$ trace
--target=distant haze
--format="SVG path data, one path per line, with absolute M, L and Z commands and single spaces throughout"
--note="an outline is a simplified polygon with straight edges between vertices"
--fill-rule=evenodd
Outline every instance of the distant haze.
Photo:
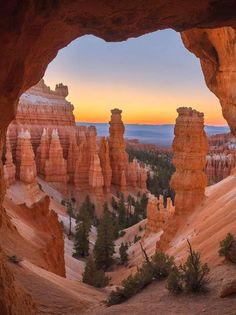
M 172 124 L 155 125 L 135 124 L 125 124 L 125 138 L 130 139 L 138 139 L 141 143 L 145 143 L 154 144 L 167 147 L 171 146 L 174 136 L 174 125 Z M 98 136 L 108 136 L 109 132 L 109 124 L 105 123 L 97 123 L 81 122 L 77 122 L 78 125 L 85 125 L 83 126 L 95 125 L 97 129 Z M 228 126 L 219 126 L 205 125 L 205 130 L 208 135 L 212 135 L 217 134 L 226 133 L 230 131 Z

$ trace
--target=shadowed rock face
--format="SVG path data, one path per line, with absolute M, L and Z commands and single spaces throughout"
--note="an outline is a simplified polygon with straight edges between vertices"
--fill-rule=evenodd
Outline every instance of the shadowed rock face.
M 59 49 L 63 48 L 74 39 L 85 34 L 92 34 L 108 41 L 116 41 L 125 40 L 130 37 L 136 37 L 159 29 L 172 28 L 178 31 L 188 30 L 192 28 L 208 28 L 226 26 L 236 27 L 235 0 L 223 1 L 219 0 L 181 1 L 173 0 L 169 1 L 163 0 L 109 1 L 97 1 L 93 0 L 83 1 L 60 1 L 16 0 L 6 2 L 2 4 L 0 13 L 1 23 L 0 37 L 1 41 L 0 64 L 1 71 L 0 84 L 0 109 L 2 114 L 0 120 L 0 124 L 7 124 L 13 119 L 19 95 L 31 86 L 36 84 L 43 75 L 48 64 L 56 55 Z
M 236 135 L 236 30 L 230 27 L 221 27 L 223 28 L 209 29 L 194 29 L 186 31 L 181 34 L 184 45 L 200 59 L 201 65 L 207 86 L 219 99 L 222 107 L 222 112 L 224 117 L 227 121 L 233 134 Z

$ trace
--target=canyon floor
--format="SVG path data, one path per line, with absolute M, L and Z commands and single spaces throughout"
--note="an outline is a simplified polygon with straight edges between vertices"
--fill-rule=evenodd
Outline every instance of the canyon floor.
M 16 278 L 31 294 L 39 307 L 39 314 L 138 314 L 220 314 L 236 314 L 236 297 L 232 296 L 223 299 L 218 296 L 224 282 L 231 279 L 236 279 L 236 266 L 224 261 L 224 259 L 218 256 L 219 243 L 225 236 L 229 232 L 236 234 L 236 176 L 232 175 L 215 185 L 206 188 L 206 197 L 203 203 L 197 207 L 191 215 L 183 219 L 183 223 L 171 243 L 167 253 L 175 255 L 177 263 L 183 261 L 188 254 L 186 238 L 189 239 L 194 249 L 199 251 L 203 262 L 207 262 L 211 270 L 210 275 L 209 291 L 203 294 L 195 295 L 188 295 L 184 294 L 176 296 L 171 295 L 167 290 L 165 281 L 157 282 L 152 284 L 125 303 L 107 308 L 104 303 L 109 292 L 117 285 L 143 261 L 141 250 L 138 243 L 131 245 L 128 252 L 130 257 L 129 264 L 127 268 L 121 266 L 110 271 L 109 274 L 112 278 L 112 285 L 105 289 L 96 289 L 81 282 L 84 263 L 71 257 L 73 243 L 65 237 L 65 259 L 67 279 L 43 269 L 45 263 L 42 258 L 40 250 L 43 245 L 42 240 L 48 241 L 42 231 L 42 225 L 38 231 L 35 221 L 24 214 L 26 203 L 28 211 L 32 205 L 27 191 L 18 182 L 8 190 L 5 200 L 4 205 L 11 222 L 11 235 L 5 238 L 2 245 L 5 251 L 9 255 L 15 254 L 23 260 L 18 264 L 8 263 Z M 59 221 L 63 221 L 65 230 L 68 226 L 68 217 L 65 209 L 60 203 L 62 196 L 40 179 L 43 189 L 50 197 L 50 208 L 57 212 Z M 116 249 L 122 241 L 132 241 L 135 235 L 143 235 L 145 231 L 138 226 L 145 226 L 145 220 L 126 230 L 126 234 L 116 242 Z M 155 252 L 155 247 L 161 233 L 150 235 L 144 239 L 144 246 L 150 255 Z M 90 244 L 94 243 L 96 236 L 96 232 L 93 228 L 90 234 Z M 37 199 L 44 198 L 45 194 L 40 192 Z

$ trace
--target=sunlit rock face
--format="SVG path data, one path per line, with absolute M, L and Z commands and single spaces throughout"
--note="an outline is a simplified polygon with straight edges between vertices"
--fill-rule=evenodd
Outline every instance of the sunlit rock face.
M 231 131 L 235 136 L 236 132 L 236 30 L 230 27 L 221 27 L 223 28 L 209 29 L 194 29 L 186 31 L 181 34 L 184 45 L 200 59 L 201 65 L 207 86 L 219 99 L 222 107 L 222 112 L 224 117 L 227 121 L 231 129 Z
M 26 183 L 36 182 L 36 176 L 40 176 L 67 197 L 75 193 L 75 199 L 83 199 L 86 194 L 90 194 L 95 203 L 99 199 L 101 204 L 104 194 L 109 194 L 113 184 L 120 191 L 126 193 L 130 188 L 134 191 L 146 191 L 147 170 L 135 160 L 128 164 L 128 156 L 125 150 L 124 127 L 121 117 L 121 109 L 112 110 L 110 133 L 109 139 L 104 138 L 98 139 L 95 126 L 84 127 L 76 125 L 73 113 L 73 107 L 65 98 L 68 93 L 68 88 L 62 84 L 57 85 L 54 92 L 41 80 L 37 85 L 21 96 L 19 108 L 15 119 L 8 128 L 9 141 L 5 157 L 5 178 L 8 184 L 13 181 L 11 173 L 16 164 L 16 178 L 22 180 Z M 12 166 L 10 154 L 12 150 Z
M 34 153 L 32 148 L 30 131 L 26 130 L 27 131 L 21 131 L 18 136 L 18 139 L 20 143 L 20 161 L 19 178 L 23 183 L 30 184 L 35 183 L 37 174 L 35 159 Z
M 126 189 L 126 183 L 127 185 L 126 177 L 126 173 L 128 165 L 128 155 L 125 150 L 125 145 L 124 136 L 125 128 L 121 116 L 122 110 L 116 108 L 111 111 L 112 115 L 111 116 L 109 132 L 109 137 L 110 157 L 112 173 L 112 184 L 116 185 L 122 189 L 122 191 Z
M 204 172 L 204 168 L 206 163 L 206 157 L 208 149 L 208 140 L 204 130 L 204 114 L 190 108 L 184 107 L 177 108 L 178 115 L 174 131 L 175 137 L 173 143 L 173 163 L 175 166 L 176 170 L 171 179 L 171 187 L 176 191 L 175 202 L 175 214 L 179 215 L 193 211 L 193 208 L 200 204 L 204 197 L 204 193 L 207 182 L 207 178 Z
M 220 181 L 231 174 L 232 170 L 236 167 L 236 138 L 232 134 L 229 133 L 225 134 L 214 135 L 209 138 L 209 151 L 207 157 L 207 161 L 205 169 L 208 179 L 208 184 L 212 184 L 216 183 Z
M 45 162 L 45 180 L 50 183 L 66 195 L 67 193 L 67 184 L 68 180 L 67 169 L 67 162 L 63 157 L 63 150 L 60 141 L 57 129 L 53 129 L 51 137 L 51 140 L 49 150 L 49 157 Z
M 8 128 L 9 137 L 13 147 L 13 153 L 16 145 L 15 139 L 17 134 L 21 131 L 22 127 L 24 130 L 28 129 L 31 134 L 31 140 L 35 153 L 41 141 L 44 141 L 47 135 L 51 133 L 53 129 L 57 128 L 60 135 L 60 140 L 63 147 L 63 154 L 65 155 L 68 149 L 69 143 L 69 138 L 75 127 L 75 119 L 73 113 L 74 106 L 65 99 L 68 94 L 68 88 L 61 83 L 61 84 L 56 85 L 55 90 L 51 90 L 42 80 L 36 84 L 36 85 L 25 92 L 20 98 L 16 116 Z
M 166 208 L 164 204 L 163 196 L 161 194 L 158 198 L 151 194 L 148 195 L 147 214 L 146 235 L 159 232 L 164 228 L 168 221 L 173 216 L 174 212 L 174 208 L 172 202 L 170 198 L 167 198 Z
M 104 191 L 108 193 L 110 192 L 111 185 L 112 171 L 110 163 L 109 149 L 109 145 L 107 140 L 104 136 L 103 138 L 102 136 L 100 144 L 99 156 L 101 164 L 104 182 Z

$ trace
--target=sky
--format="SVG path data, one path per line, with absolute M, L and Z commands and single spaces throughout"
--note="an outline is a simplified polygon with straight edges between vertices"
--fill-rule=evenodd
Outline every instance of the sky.
M 103 40 L 88 34 L 75 40 L 59 52 L 57 56 L 49 65 L 44 77 L 46 84 L 53 88 L 59 81 L 68 86 L 70 95 L 66 98 L 75 106 L 74 113 L 77 121 L 96 122 L 108 122 L 110 118 L 110 109 L 117 107 L 123 110 L 122 116 L 125 123 L 153 124 L 163 124 L 174 123 L 177 115 L 176 110 L 179 106 L 190 106 L 205 113 L 205 124 L 224 125 L 226 123 L 222 116 L 219 102 L 215 95 L 209 91 L 205 84 L 199 61 L 196 57 L 184 48 L 179 33 L 172 30 L 165 30 L 144 35 L 140 37 L 117 43 L 108 43 Z

